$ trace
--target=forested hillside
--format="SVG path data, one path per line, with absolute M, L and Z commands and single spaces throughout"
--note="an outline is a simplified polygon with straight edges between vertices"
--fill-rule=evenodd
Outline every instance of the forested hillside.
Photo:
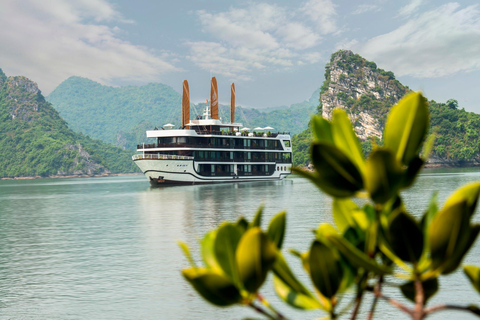
M 137 171 L 131 159 L 131 154 L 120 149 L 75 133 L 71 130 L 53 107 L 46 101 L 35 83 L 23 76 L 7 77 L 0 68 L 0 138 L 0 178 L 5 177 L 38 176 L 90 175 L 129 172 Z
M 392 105 L 396 103 L 409 89 L 396 80 L 393 72 L 377 68 L 375 63 L 366 60 L 357 54 L 342 50 L 332 54 L 330 63 L 326 65 L 325 80 L 321 88 L 319 110 L 319 115 L 329 119 L 332 109 L 338 107 L 346 110 L 361 141 L 364 152 L 370 152 L 372 145 L 372 138 L 380 146 L 386 117 Z M 441 165 L 480 165 L 480 115 L 460 109 L 456 100 L 451 99 L 445 103 L 438 103 L 433 100 L 429 101 L 430 115 L 430 132 L 436 135 L 431 162 Z M 301 133 L 294 136 L 292 140 L 294 151 L 294 164 L 298 166 L 307 165 L 309 161 L 309 146 L 312 139 L 310 127 Z
M 181 117 L 181 95 L 170 87 L 159 83 L 145 85 L 138 87 L 134 86 L 120 87 L 116 88 L 102 85 L 88 79 L 77 77 L 71 77 L 59 85 L 47 98 L 74 130 L 116 145 L 125 149 L 135 150 L 137 144 L 145 141 L 145 128 L 153 129 L 169 122 L 179 126 Z M 318 91 L 309 100 L 296 104 L 263 111 L 259 109 L 236 107 L 236 122 L 242 123 L 249 128 L 271 126 L 277 131 L 287 131 L 293 134 L 300 132 L 305 129 L 311 116 L 316 110 L 318 103 Z M 202 114 L 206 103 L 198 103 L 191 106 L 191 115 L 192 119 L 198 114 Z M 230 121 L 230 115 L 229 106 L 220 106 L 220 117 L 225 121 Z
M 133 86 L 120 87 L 116 88 L 102 85 L 91 80 L 79 77 L 71 77 L 59 85 L 47 98 L 74 131 L 83 133 L 92 137 L 115 145 L 118 131 L 129 132 L 141 122 L 146 121 L 157 126 L 170 122 L 180 123 L 180 114 L 181 96 L 170 87 L 159 83 L 139 87 Z

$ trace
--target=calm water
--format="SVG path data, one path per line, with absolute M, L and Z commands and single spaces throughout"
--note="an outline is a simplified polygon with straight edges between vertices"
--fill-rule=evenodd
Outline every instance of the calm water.
M 53 179 L 13 181 L 0 181 L 0 319 L 239 319 L 256 316 L 254 312 L 240 307 L 221 309 L 210 306 L 197 296 L 181 277 L 180 270 L 189 266 L 175 242 L 179 239 L 189 243 L 198 259 L 197 240 L 207 231 L 215 227 L 223 220 L 236 220 L 239 214 L 251 218 L 260 202 L 266 205 L 265 221 L 280 210 L 287 209 L 289 223 L 284 247 L 305 251 L 312 240 L 310 230 L 323 222 L 331 222 L 330 201 L 305 180 L 293 177 L 279 183 L 224 184 L 211 186 L 187 186 L 151 189 L 144 176 L 125 176 L 109 178 Z M 467 182 L 480 180 L 480 172 L 473 170 L 426 171 L 409 192 L 404 195 L 411 211 L 418 215 L 423 211 L 433 191 L 438 190 L 441 203 L 453 189 Z M 472 290 L 461 272 L 443 279 L 440 284 L 452 287 L 448 294 L 438 294 L 430 304 L 448 301 L 459 304 L 480 303 L 480 295 Z M 320 312 L 297 312 L 277 301 L 269 279 L 262 293 L 293 319 L 315 319 L 325 315 Z M 380 303 L 377 313 L 379 319 L 399 319 L 399 313 L 384 303 Z M 467 314 L 445 312 L 434 315 L 430 319 L 446 319 L 450 318 L 475 319 Z M 480 265 L 480 244 L 470 251 L 466 262 Z M 286 254 L 291 266 L 306 283 L 310 284 L 296 259 Z M 390 289 L 386 293 L 398 299 L 397 290 Z

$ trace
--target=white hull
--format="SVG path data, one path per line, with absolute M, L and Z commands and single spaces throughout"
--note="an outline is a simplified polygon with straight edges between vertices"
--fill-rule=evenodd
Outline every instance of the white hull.
M 134 161 L 153 185 L 172 184 L 195 184 L 210 183 L 233 182 L 262 181 L 269 181 L 282 180 L 291 173 L 291 164 L 280 164 L 276 167 L 280 170 L 275 170 L 272 175 L 247 175 L 243 176 L 239 175 L 219 176 L 203 176 L 198 173 L 198 163 L 193 160 L 152 159 L 139 159 Z M 231 162 L 223 164 L 232 164 Z M 254 163 L 246 163 L 249 164 L 256 164 Z

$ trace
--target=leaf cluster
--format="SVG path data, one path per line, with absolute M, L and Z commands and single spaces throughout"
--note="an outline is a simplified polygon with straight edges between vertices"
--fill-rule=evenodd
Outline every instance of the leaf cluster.
M 335 225 L 321 224 L 314 232 L 314 237 L 307 252 L 293 251 L 309 276 L 314 289 L 310 290 L 293 275 L 280 251 L 285 231 L 285 216 L 283 212 L 275 216 L 266 233 L 260 230 L 261 209 L 251 224 L 242 218 L 236 223 L 226 223 L 206 235 L 202 243 L 202 254 L 207 268 L 192 267 L 183 271 L 184 276 L 205 299 L 217 305 L 244 304 L 252 306 L 256 298 L 268 307 L 268 311 L 255 306 L 271 319 L 285 319 L 282 315 L 258 294 L 268 272 L 273 272 L 275 290 L 279 297 L 292 307 L 303 309 L 321 309 L 334 319 L 351 309 L 353 319 L 355 319 L 364 295 L 373 292 L 374 298 L 369 317 L 373 316 L 378 299 L 385 300 L 415 319 L 422 319 L 434 312 L 448 308 L 480 314 L 478 306 L 441 306 L 427 307 L 427 301 L 439 291 L 439 279 L 457 270 L 480 232 L 480 225 L 472 221 L 480 193 L 480 182 L 465 185 L 454 192 L 440 209 L 435 194 L 420 219 L 416 219 L 403 202 L 400 192 L 412 186 L 422 167 L 433 143 L 430 138 L 425 142 L 429 127 L 429 111 L 426 100 L 420 93 L 411 93 L 393 107 L 386 122 L 383 146 L 375 146 L 366 159 L 346 113 L 340 109 L 334 110 L 331 121 L 316 116 L 312 120 L 313 141 L 310 154 L 315 171 L 311 172 L 298 168 L 293 169 L 332 198 L 332 212 Z M 408 306 L 384 295 L 382 288 L 390 277 L 402 281 L 399 289 L 402 295 L 413 302 L 413 306 Z M 464 271 L 474 288 L 480 292 L 480 267 L 466 266 Z M 344 292 L 350 289 L 356 290 L 354 301 L 342 310 L 339 306 Z M 219 292 L 225 287 L 229 288 L 230 301 L 214 300 L 213 296 L 226 297 Z M 201 280 L 207 274 L 211 277 L 222 277 L 219 282 Z M 352 198 L 364 198 L 364 203 L 361 207 Z

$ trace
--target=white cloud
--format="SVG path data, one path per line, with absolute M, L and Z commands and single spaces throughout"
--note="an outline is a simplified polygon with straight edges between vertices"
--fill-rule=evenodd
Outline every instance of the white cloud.
M 306 61 L 311 64 L 312 64 L 316 63 L 320 61 L 322 57 L 320 53 L 318 52 L 310 52 L 312 53 L 307 53 L 302 55 L 302 59 Z
M 423 1 L 424 0 L 411 0 L 410 3 L 409 3 L 400 9 L 399 14 L 403 16 L 408 16 L 415 12 L 421 5 Z
M 365 13 L 370 12 L 377 12 L 381 10 L 381 9 L 378 5 L 370 4 L 362 4 L 358 6 L 357 7 L 352 13 L 352 14 L 356 15 Z
M 291 22 L 279 27 L 277 33 L 281 36 L 283 41 L 287 46 L 295 48 L 300 50 L 310 48 L 317 45 L 320 39 L 320 36 L 316 34 L 309 28 L 297 22 Z
M 336 43 L 335 47 L 335 51 L 342 49 L 345 50 L 351 50 L 357 46 L 359 42 L 355 39 L 351 40 L 347 39 L 344 39 L 343 41 Z
M 33 0 L 16 1 L 12 0 L 4 0 L 0 6 L 0 42 L 2 46 L 0 53 L 0 65 L 8 75 L 25 75 L 37 82 L 42 90 L 47 93 L 54 89 L 60 82 L 73 75 L 82 76 L 107 84 L 115 80 L 140 81 L 157 81 L 164 73 L 179 70 L 167 61 L 164 53 L 155 53 L 144 47 L 135 45 L 119 38 L 119 27 L 109 27 L 101 22 L 132 22 L 125 19 L 106 0 L 80 0 L 75 2 L 66 0 L 52 0 L 47 4 Z
M 202 42 L 188 42 L 187 44 L 190 48 L 190 54 L 189 59 L 200 67 L 205 70 L 214 70 L 216 73 L 224 75 L 228 77 L 232 77 L 246 72 L 250 66 L 246 60 L 237 59 L 227 57 L 230 56 L 228 49 L 217 43 L 213 42 Z M 257 65 L 256 68 L 261 68 L 263 65 Z M 249 80 L 251 79 L 245 76 L 244 80 Z
M 276 49 L 279 45 L 271 32 L 277 28 L 285 18 L 284 10 L 276 6 L 261 3 L 252 5 L 246 9 L 239 9 L 233 8 L 229 11 L 215 14 L 210 14 L 203 10 L 198 12 L 198 15 L 205 31 L 234 46 L 241 47 L 269 49 Z
M 462 9 L 458 3 L 448 3 L 408 21 L 403 25 L 391 32 L 371 39 L 366 44 L 359 46 L 358 51 L 367 58 L 375 61 L 384 68 L 394 71 L 398 76 L 407 75 L 418 77 L 440 77 L 463 71 L 480 70 L 480 13 L 476 4 Z
M 309 0 L 298 10 L 288 10 L 284 7 L 263 3 L 252 3 L 245 7 L 240 8 L 232 7 L 227 11 L 213 13 L 202 10 L 196 12 L 204 32 L 215 38 L 219 42 L 186 41 L 191 53 L 186 57 L 205 70 L 215 70 L 216 73 L 228 76 L 249 78 L 248 74 L 255 70 L 271 68 L 275 70 L 290 69 L 296 65 L 319 62 L 315 54 L 304 55 L 303 51 L 318 46 L 322 39 L 320 33 L 330 33 L 336 31 L 335 20 L 333 16 L 335 12 L 333 4 L 328 0 Z M 318 5 L 328 6 L 322 8 L 322 17 L 310 16 L 312 8 L 319 11 Z M 314 24 L 318 32 L 311 27 L 305 24 L 310 21 L 305 21 L 305 14 L 314 19 Z M 209 55 L 208 51 L 203 51 L 208 47 L 217 48 L 214 53 Z
M 330 0 L 309 0 L 301 7 L 300 11 L 310 18 L 316 25 L 318 30 L 323 34 L 328 34 L 335 33 L 339 31 L 336 23 L 336 13 L 335 9 L 336 5 Z

